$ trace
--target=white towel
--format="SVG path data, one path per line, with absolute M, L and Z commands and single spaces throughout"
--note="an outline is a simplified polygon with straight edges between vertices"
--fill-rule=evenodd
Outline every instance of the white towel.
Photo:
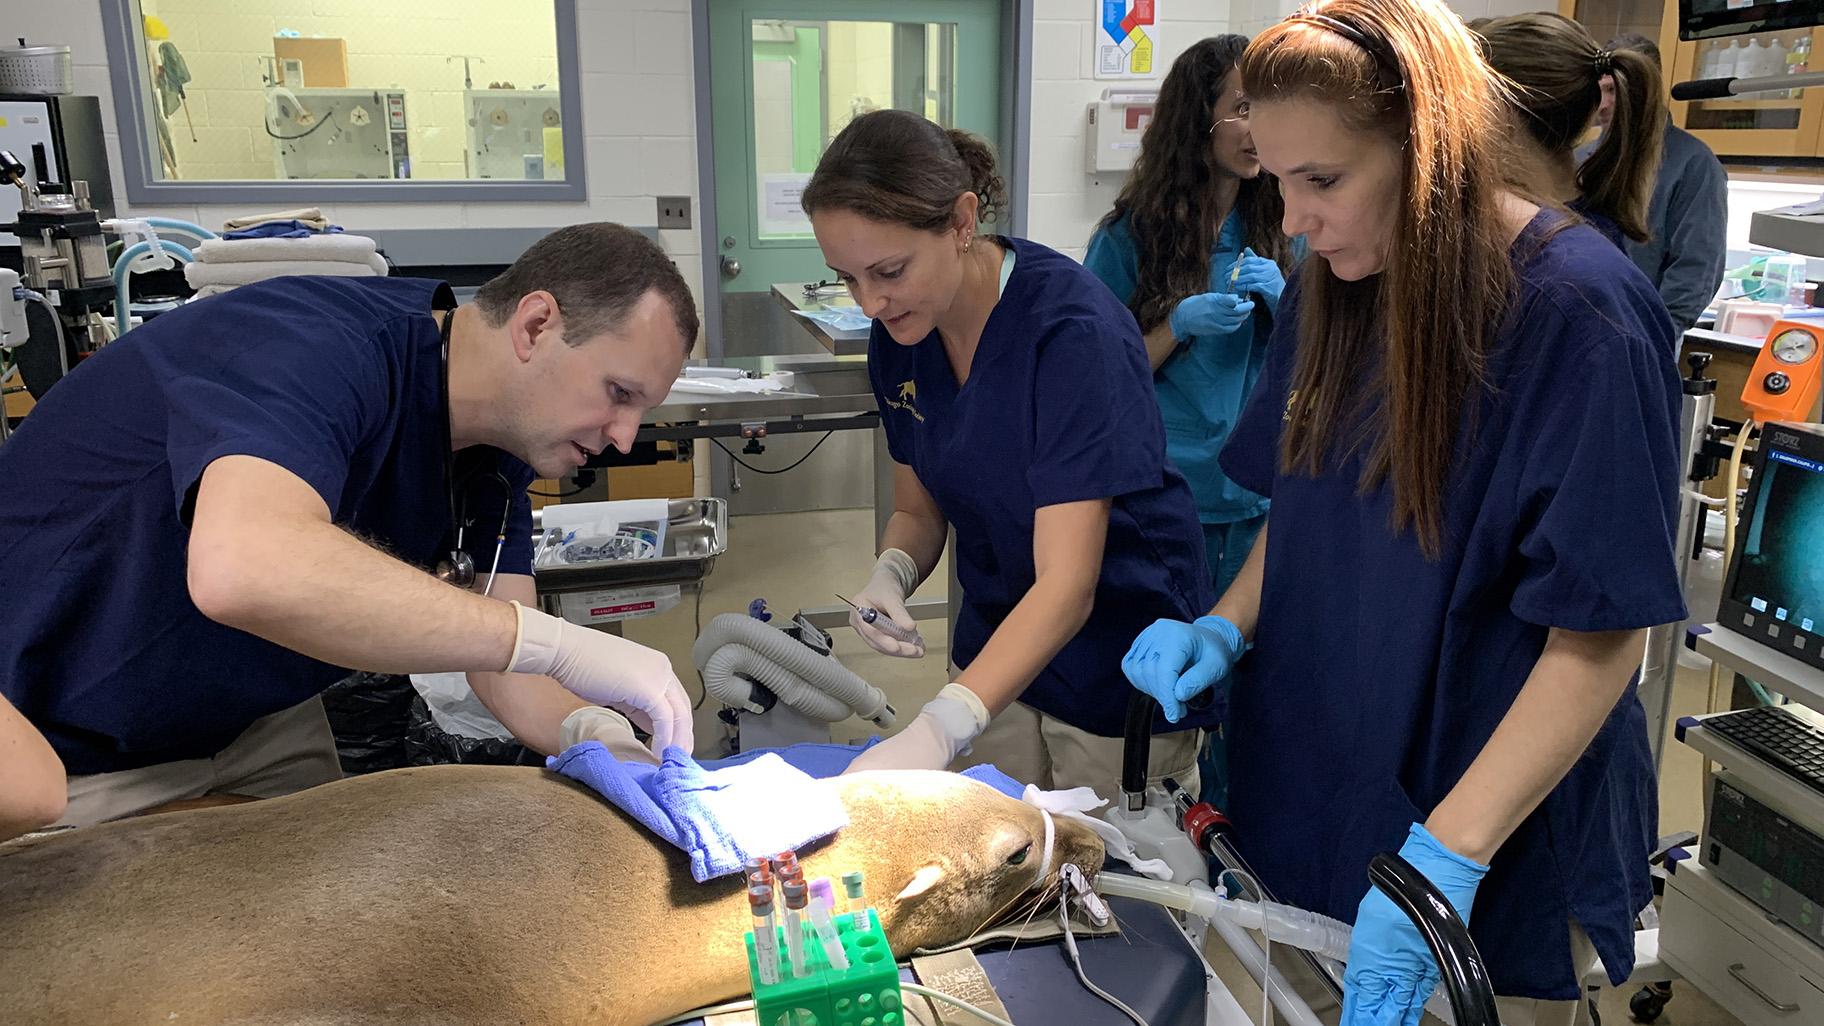
M 196 259 L 206 263 L 250 262 L 255 261 L 340 261 L 352 263 L 369 263 L 376 254 L 376 245 L 373 239 L 361 235 L 335 234 L 295 238 L 265 238 L 234 240 L 220 239 L 205 240 L 195 251 Z M 384 274 L 384 260 L 380 271 Z
M 210 285 L 244 285 L 277 277 L 300 275 L 317 275 L 347 277 L 384 276 L 385 271 L 363 263 L 323 261 L 261 261 L 257 262 L 210 263 L 194 262 L 185 265 L 186 282 L 195 290 Z

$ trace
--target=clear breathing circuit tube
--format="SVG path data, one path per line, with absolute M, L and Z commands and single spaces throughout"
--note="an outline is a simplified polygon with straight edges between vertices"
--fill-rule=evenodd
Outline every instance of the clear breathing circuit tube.
M 1319 914 L 1280 903 L 1231 900 L 1208 888 L 1195 888 L 1116 873 L 1100 873 L 1092 885 L 1100 894 L 1137 899 L 1175 909 L 1205 920 L 1225 922 L 1260 932 L 1272 943 L 1284 943 L 1337 962 L 1346 962 L 1352 929 L 1349 925 Z M 1455 1024 L 1455 1015 L 1441 987 L 1426 1001 L 1425 1010 L 1451 1026 Z
M 1336 961 L 1345 961 L 1352 930 L 1347 924 L 1316 913 L 1279 903 L 1230 900 L 1207 888 L 1194 888 L 1116 873 L 1102 873 L 1095 880 L 1094 889 L 1105 895 L 1133 898 L 1179 910 L 1201 919 L 1213 920 L 1219 917 L 1244 928 L 1260 932 L 1274 943 L 1284 943 Z

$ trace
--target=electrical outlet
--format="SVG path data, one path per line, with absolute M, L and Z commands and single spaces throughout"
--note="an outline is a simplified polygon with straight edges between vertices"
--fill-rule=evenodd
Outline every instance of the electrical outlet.
M 658 196 L 657 201 L 657 215 L 656 226 L 661 229 L 688 229 L 692 227 L 691 214 L 691 199 L 687 196 Z

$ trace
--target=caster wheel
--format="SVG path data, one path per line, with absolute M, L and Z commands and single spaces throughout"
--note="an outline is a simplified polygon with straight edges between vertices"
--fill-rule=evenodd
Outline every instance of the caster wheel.
M 1664 1010 L 1670 998 L 1670 994 L 1661 994 L 1650 986 L 1637 991 L 1629 1001 L 1630 1017 L 1637 1023 L 1652 1024 L 1656 1022 Z

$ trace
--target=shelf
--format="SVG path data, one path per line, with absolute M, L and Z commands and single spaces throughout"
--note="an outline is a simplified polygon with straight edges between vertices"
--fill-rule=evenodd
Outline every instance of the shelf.
M 1804 101 L 1798 97 L 1788 99 L 1775 99 L 1753 100 L 1748 99 L 1730 100 L 1700 100 L 1688 101 L 1693 105 L 1708 110 L 1797 110 L 1802 108 Z
M 1737 745 L 1705 727 L 1704 722 L 1710 716 L 1689 716 L 1679 719 L 1675 732 L 1676 739 L 1720 764 L 1731 780 L 1756 797 L 1816 833 L 1824 836 L 1824 795 L 1769 764 L 1764 758 Z M 1822 726 L 1817 715 L 1801 710 L 1794 714 L 1815 726 Z
M 1824 670 L 1820 670 L 1715 623 L 1688 628 L 1687 645 L 1695 651 L 1787 698 L 1816 710 L 1824 711 Z

